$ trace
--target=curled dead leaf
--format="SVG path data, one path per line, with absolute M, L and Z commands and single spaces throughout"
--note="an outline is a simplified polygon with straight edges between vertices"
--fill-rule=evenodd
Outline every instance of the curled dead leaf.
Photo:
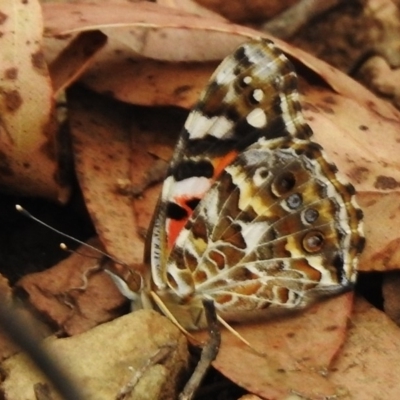
M 44 18 L 46 22 L 46 37 L 57 37 L 96 29 L 108 36 L 110 45 L 116 48 L 129 49 L 135 53 L 151 59 L 170 61 L 202 61 L 219 60 L 247 38 L 256 35 L 261 36 L 257 31 L 238 25 L 232 24 L 226 21 L 213 18 L 201 18 L 192 14 L 147 2 L 131 4 L 120 4 L 116 5 L 99 3 L 86 4 L 60 3 L 44 4 L 43 9 Z M 181 43 L 182 38 L 187 39 L 188 35 L 194 45 L 188 46 Z M 214 46 L 209 46 L 210 32 L 216 40 Z M 178 41 L 181 46 L 174 46 Z
M 93 60 L 93 56 L 107 43 L 107 37 L 99 31 L 89 31 L 78 35 L 71 41 L 67 47 L 62 50 L 52 62 L 49 67 L 54 91 L 54 99 L 66 88 L 79 78 L 81 74 L 85 71 Z
M 50 320 L 62 331 L 69 335 L 74 335 L 88 330 L 101 323 L 115 318 L 121 315 L 121 309 L 127 300 L 122 296 L 107 274 L 100 270 L 100 257 L 99 253 L 89 248 L 82 246 L 76 252 L 50 269 L 37 273 L 33 273 L 25 276 L 18 281 L 16 286 L 26 294 L 29 304 L 42 314 L 46 320 Z M 88 243 L 99 248 L 101 247 L 98 240 L 93 240 Z
M 51 83 L 41 47 L 43 24 L 40 5 L 37 0 L 26 2 L 11 1 L 2 3 L 1 8 L 2 19 L 0 41 L 2 60 L 0 68 L 0 130 L 1 134 L 0 147 L 0 183 L 3 189 L 11 192 L 33 196 L 40 196 L 65 202 L 69 195 L 69 189 L 61 182 L 58 168 L 57 129 Z

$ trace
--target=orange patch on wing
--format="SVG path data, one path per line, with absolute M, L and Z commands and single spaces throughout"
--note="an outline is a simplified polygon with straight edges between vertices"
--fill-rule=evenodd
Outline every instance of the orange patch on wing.
M 225 156 L 217 158 L 213 160 L 214 170 L 213 180 L 215 180 L 222 172 L 226 167 L 227 166 L 233 162 L 233 160 L 237 158 L 238 154 L 238 152 L 234 150 L 232 150 L 232 151 L 226 154 Z
M 186 223 L 188 218 L 183 218 L 185 219 L 179 220 L 170 219 L 168 225 L 168 248 L 170 252 L 176 241 L 177 237 L 183 228 Z
M 168 240 L 167 242 L 169 252 L 174 245 L 179 234 L 183 228 L 193 212 L 191 208 L 187 205 L 187 201 L 192 198 L 188 196 L 182 196 L 180 197 L 175 197 L 173 200 L 174 202 L 185 210 L 188 216 L 179 220 L 168 218 L 167 230 L 167 234 Z
M 168 228 L 168 249 L 171 250 L 174 245 L 179 234 L 184 227 L 187 221 L 190 217 L 193 211 L 186 203 L 186 201 L 192 199 L 188 196 L 180 196 L 182 197 L 172 199 L 173 201 L 184 209 L 187 213 L 187 217 L 180 220 L 169 219 Z M 216 180 L 228 164 L 229 165 L 238 156 L 238 152 L 234 150 L 222 157 L 215 158 L 212 163 L 214 167 L 214 173 L 210 183 L 212 183 Z

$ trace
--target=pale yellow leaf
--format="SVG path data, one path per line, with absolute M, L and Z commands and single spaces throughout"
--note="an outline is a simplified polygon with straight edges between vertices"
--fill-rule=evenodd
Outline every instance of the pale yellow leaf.
M 56 141 L 57 125 L 55 119 L 52 87 L 41 47 L 43 25 L 40 6 L 37 0 L 24 1 L 14 0 L 0 2 L 0 46 L 1 52 L 0 67 L 0 185 L 6 190 L 28 195 L 42 196 L 63 201 L 67 199 L 69 190 L 62 186 L 58 175 L 57 148 Z

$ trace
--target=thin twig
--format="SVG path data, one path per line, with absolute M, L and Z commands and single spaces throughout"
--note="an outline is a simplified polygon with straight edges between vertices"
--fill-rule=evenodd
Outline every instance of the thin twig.
M 37 383 L 33 385 L 33 389 L 35 394 L 36 400 L 54 400 L 54 398 L 52 394 L 50 386 L 46 383 Z
M 210 337 L 209 340 L 202 351 L 200 360 L 197 365 L 196 368 L 181 394 L 179 396 L 179 400 L 191 400 L 200 385 L 212 362 L 217 356 L 221 341 L 221 335 L 214 303 L 212 300 L 203 300 L 203 305 L 205 312 Z
M 142 368 L 141 368 L 133 374 L 133 376 L 129 382 L 121 389 L 117 395 L 116 400 L 123 400 L 129 396 L 139 381 L 143 376 L 148 369 L 154 365 L 163 363 L 166 358 L 171 354 L 172 346 L 165 346 L 157 350 L 157 351 L 150 359 L 146 361 Z

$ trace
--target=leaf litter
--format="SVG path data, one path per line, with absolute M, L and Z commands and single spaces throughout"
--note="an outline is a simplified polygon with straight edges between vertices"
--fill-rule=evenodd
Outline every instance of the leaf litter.
M 210 17 L 198 17 L 154 4 L 128 4 L 120 2 L 103 4 L 65 3 L 43 5 L 47 55 L 55 92 L 67 89 L 67 111 L 72 136 L 76 172 L 87 208 L 106 251 L 138 271 L 142 271 L 144 239 L 161 186 L 162 176 L 185 112 L 181 111 L 176 123 L 171 123 L 177 113 L 175 109 L 160 110 L 159 106 L 190 108 L 213 70 L 215 62 L 248 37 L 261 35 L 257 31 Z M 346 295 L 322 303 L 298 316 L 234 327 L 266 356 L 256 355 L 223 330 L 223 344 L 214 366 L 236 383 L 266 399 L 289 398 L 292 393 L 315 399 L 323 397 L 382 398 L 380 390 L 385 387 L 385 398 L 396 398 L 398 328 L 384 314 L 357 296 L 352 314 L 351 296 Z M 302 100 L 306 116 L 315 133 L 315 140 L 322 144 L 329 156 L 358 190 L 357 199 L 364 212 L 367 247 L 360 261 L 360 271 L 385 271 L 399 269 L 397 217 L 398 174 L 399 112 L 338 71 L 298 49 L 274 39 L 277 44 L 291 57 L 303 79 Z M 17 285 L 26 292 L 33 307 L 70 335 L 87 330 L 118 315 L 125 302 L 101 271 L 93 275 L 85 291 L 75 290 L 73 304 L 58 301 L 81 284 L 86 262 L 67 261 L 66 269 L 57 266 L 37 276 L 24 277 Z M 92 94 L 78 86 L 69 88 L 76 80 L 92 89 Z M 158 120 L 165 124 L 157 127 L 149 120 Z M 391 367 L 379 370 L 378 364 Z M 37 83 L 41 89 L 49 84 Z M 150 107 L 143 113 L 143 105 Z M 47 99 L 55 95 L 48 92 Z

